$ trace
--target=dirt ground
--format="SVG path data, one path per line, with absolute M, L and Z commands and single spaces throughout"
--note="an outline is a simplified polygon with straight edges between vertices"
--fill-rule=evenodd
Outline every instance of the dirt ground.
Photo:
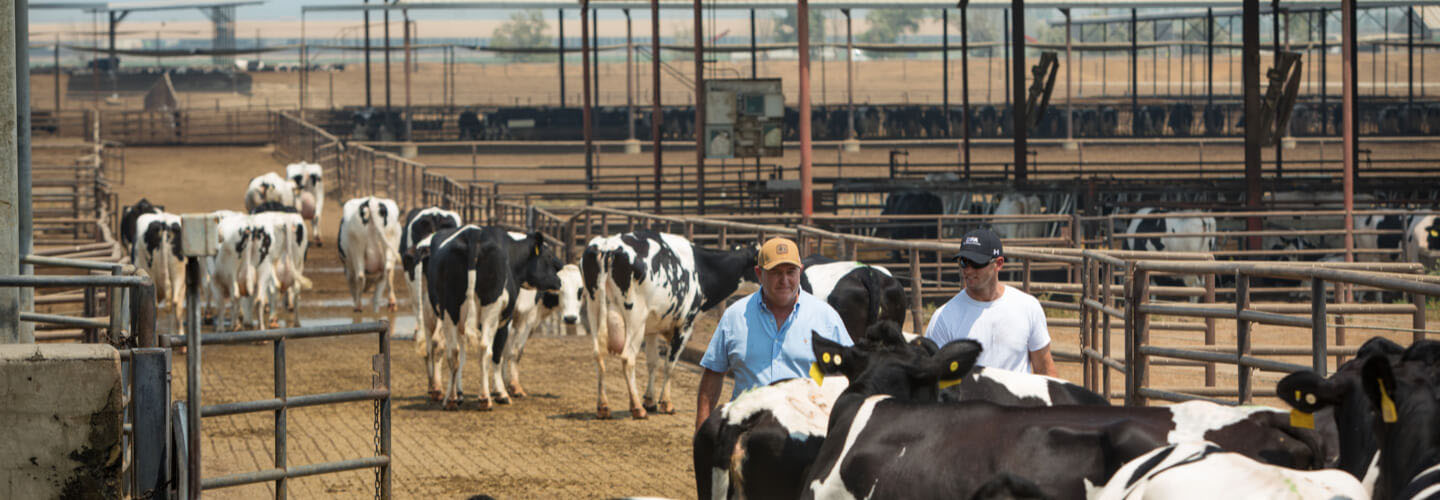
M 678 413 L 636 421 L 626 418 L 595 420 L 593 341 L 589 337 L 545 335 L 532 339 L 524 361 L 524 383 L 531 397 L 482 413 L 471 403 L 458 412 L 446 412 L 425 399 L 421 363 L 408 337 L 413 324 L 406 285 L 397 280 L 400 314 L 368 313 L 352 313 L 333 239 L 340 218 L 339 201 L 332 193 L 327 199 L 321 230 L 327 244 L 311 250 L 306 271 L 317 287 L 302 297 L 301 325 L 340 324 L 376 318 L 392 319 L 396 336 L 392 342 L 394 490 L 398 497 L 463 497 L 483 493 L 498 498 L 605 498 L 638 495 L 682 498 L 694 496 L 690 450 L 698 367 L 684 362 L 675 370 L 673 388 Z M 118 190 L 126 206 L 143 196 L 175 213 L 241 208 L 243 191 L 250 177 L 283 168 L 269 147 L 213 147 L 149 148 L 127 148 L 128 182 Z M 374 455 L 373 406 L 367 402 L 290 410 L 287 420 L 288 464 L 300 465 Z M 371 355 L 377 352 L 373 336 L 291 341 L 287 346 L 287 394 L 296 395 L 369 388 Z M 204 419 L 202 461 L 206 477 L 270 468 L 274 462 L 274 425 L 272 415 L 255 414 Z M 273 398 L 271 345 L 242 345 L 205 348 L 203 370 L 205 404 Z M 297 498 L 373 496 L 374 474 L 368 470 L 295 479 L 287 487 Z M 1254 345 L 1307 345 L 1309 332 L 1291 328 L 1257 328 Z M 1162 387 L 1202 385 L 1200 368 L 1155 368 L 1151 382 Z M 214 498 L 250 498 L 272 495 L 273 485 L 268 483 L 206 492 Z M 612 357 L 606 381 L 613 408 L 623 408 L 623 380 Z M 1055 327 L 1051 334 L 1057 349 L 1076 350 L 1079 336 L 1075 329 Z M 1156 332 L 1152 338 L 1167 345 L 1199 345 L 1199 334 Z M 691 347 L 704 347 L 715 322 L 714 314 L 701 317 Z M 185 355 L 175 356 L 174 398 L 185 398 Z M 1408 318 L 1355 318 L 1351 322 L 1406 327 Z M 1234 344 L 1234 324 L 1221 321 L 1217 327 L 1220 345 Z M 1080 365 L 1062 361 L 1061 377 L 1079 382 Z M 479 389 L 479 368 L 472 361 L 466 372 L 466 386 Z M 1219 386 L 1234 386 L 1234 370 L 1220 369 Z M 1257 378 L 1257 387 L 1272 384 L 1277 377 L 1267 374 Z M 1121 351 L 1121 330 L 1112 332 L 1117 351 Z M 1350 344 L 1369 336 L 1352 330 Z M 1123 388 L 1123 378 L 1116 376 L 1113 389 Z M 1386 334 L 1401 342 L 1406 334 Z

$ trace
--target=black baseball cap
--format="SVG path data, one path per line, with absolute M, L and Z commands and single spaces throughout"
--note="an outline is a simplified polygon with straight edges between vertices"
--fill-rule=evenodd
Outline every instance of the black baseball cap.
M 988 229 L 976 229 L 966 233 L 962 238 L 961 250 L 952 259 L 957 260 L 963 258 L 981 264 L 987 264 L 997 257 L 1003 256 L 1003 249 L 1000 238 L 992 231 Z

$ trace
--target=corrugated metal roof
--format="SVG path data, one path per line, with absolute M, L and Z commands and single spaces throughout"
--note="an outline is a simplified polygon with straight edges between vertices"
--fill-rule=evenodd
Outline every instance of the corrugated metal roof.
M 29 7 L 33 9 L 46 9 L 59 10 L 70 9 L 92 11 L 154 11 L 199 8 L 230 7 L 263 4 L 264 0 L 231 0 L 227 1 L 201 0 L 158 0 L 154 1 L 116 3 L 106 2 L 30 2 Z
M 579 8 L 580 0 L 398 0 L 391 4 L 327 5 L 302 7 L 302 11 L 336 11 L 406 9 L 471 9 Z M 1026 0 L 1026 8 L 1068 8 L 1075 9 L 1098 8 L 1243 8 L 1243 0 Z M 957 0 L 813 0 L 808 3 L 811 9 L 941 8 L 954 8 L 959 5 Z M 702 7 L 706 9 L 782 9 L 795 7 L 795 0 L 703 0 Z M 589 3 L 593 9 L 648 9 L 650 2 L 646 0 L 596 0 Z M 1362 8 L 1394 6 L 1440 5 L 1440 0 L 1357 0 L 1357 5 Z M 1339 8 L 1341 0 L 1281 0 L 1281 8 L 1321 7 Z M 969 6 L 980 9 L 1007 8 L 1012 4 L 1009 0 L 970 0 Z M 694 2 L 685 0 L 663 0 L 659 2 L 660 9 L 694 9 Z M 1264 2 L 1267 9 L 1270 2 Z

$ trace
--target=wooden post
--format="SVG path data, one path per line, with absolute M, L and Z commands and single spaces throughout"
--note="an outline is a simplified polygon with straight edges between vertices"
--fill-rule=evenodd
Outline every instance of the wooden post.
M 1148 345 L 1148 314 L 1141 312 L 1140 307 L 1148 301 L 1148 271 L 1142 270 L 1136 270 L 1133 276 L 1131 301 L 1134 305 L 1132 318 L 1127 318 L 1127 326 L 1132 323 L 1133 346 L 1134 356 L 1133 361 L 1127 359 L 1127 366 L 1132 366 L 1134 390 L 1133 400 L 1137 406 L 1148 406 L 1147 398 L 1140 394 L 1141 389 L 1148 387 L 1148 356 L 1141 351 L 1142 347 Z

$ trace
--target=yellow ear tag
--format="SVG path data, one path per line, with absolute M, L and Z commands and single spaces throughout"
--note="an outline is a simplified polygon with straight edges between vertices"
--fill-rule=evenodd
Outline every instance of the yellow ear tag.
M 1398 417 L 1394 402 L 1388 395 L 1383 385 L 1384 384 L 1379 384 L 1380 393 L 1382 397 L 1381 404 L 1382 420 L 1386 423 L 1395 423 L 1398 419 Z
M 959 366 L 957 361 L 951 361 L 949 369 L 952 373 L 957 371 Z
M 841 357 L 839 354 L 835 354 L 833 358 L 833 364 L 837 367 L 841 365 Z
M 1290 412 L 1290 424 L 1292 427 L 1308 429 L 1314 429 L 1315 424 L 1313 414 L 1293 409 Z
M 963 377 L 959 377 L 954 379 L 940 379 L 937 383 L 938 388 L 943 390 L 947 388 L 958 384 L 962 382 Z
M 831 354 L 827 352 L 826 353 L 822 353 L 822 360 L 824 363 L 829 364 L 831 359 Z
M 817 385 L 823 385 L 824 376 L 819 367 L 818 363 L 812 363 L 810 370 L 810 377 L 815 381 Z

